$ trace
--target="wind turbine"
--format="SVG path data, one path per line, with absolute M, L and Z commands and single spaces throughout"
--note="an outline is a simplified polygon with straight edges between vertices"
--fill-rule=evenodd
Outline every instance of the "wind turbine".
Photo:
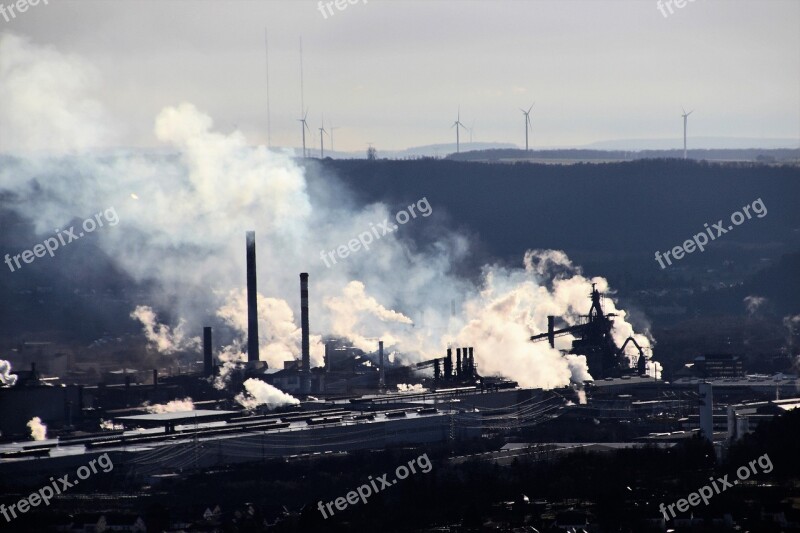
M 525 150 L 528 151 L 529 149 L 529 130 L 532 130 L 532 125 L 529 116 L 531 111 L 534 104 L 532 104 L 527 111 L 521 108 L 520 109 L 525 117 Z
M 328 134 L 328 133 L 324 128 L 324 119 L 323 117 L 321 127 L 319 128 L 320 136 L 320 159 L 324 158 L 324 149 L 323 134 Z
M 457 153 L 461 152 L 460 151 L 460 135 L 459 127 L 464 127 L 462 128 L 467 129 L 460 121 L 460 105 L 458 111 L 457 119 L 450 128 L 454 127 L 456 128 L 457 144 Z
M 306 144 L 306 138 L 305 133 L 307 128 L 310 132 L 310 129 L 307 124 L 308 109 L 302 118 L 297 120 L 301 122 L 302 139 L 303 147 L 303 158 L 307 157 Z
M 694 110 L 687 112 L 682 107 L 683 115 L 682 113 L 683 121 L 683 127 L 684 155 L 683 159 L 687 159 L 687 127 L 688 117 Z
M 271 146 L 271 124 L 270 101 L 269 72 L 269 57 L 268 36 L 267 29 L 265 26 L 265 41 L 266 63 L 266 85 L 267 107 L 267 145 L 269 149 Z

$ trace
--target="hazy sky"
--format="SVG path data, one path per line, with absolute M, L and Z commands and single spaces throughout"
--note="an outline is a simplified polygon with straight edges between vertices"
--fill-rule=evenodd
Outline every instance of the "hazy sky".
M 527 1 L 361 0 L 324 18 L 315 1 L 145 0 L 50 0 L 49 5 L 39 4 L 8 22 L 0 17 L 0 30 L 30 39 L 35 44 L 82 57 L 99 70 L 96 96 L 106 107 L 127 146 L 158 146 L 152 129 L 155 116 L 163 107 L 187 101 L 211 115 L 222 132 L 238 127 L 252 143 L 267 143 L 265 30 L 269 32 L 272 145 L 300 146 L 299 38 L 304 39 L 305 101 L 312 130 L 308 143 L 318 147 L 321 114 L 336 127 L 334 139 L 336 150 L 363 150 L 370 141 L 383 150 L 454 141 L 453 122 L 460 104 L 462 123 L 474 127 L 474 141 L 524 143 L 524 122 L 520 109 L 534 102 L 532 146 L 560 146 L 629 138 L 678 138 L 682 132 L 681 106 L 696 110 L 690 118 L 691 136 L 800 138 L 800 0 L 694 0 L 665 18 L 654 1 L 552 0 Z

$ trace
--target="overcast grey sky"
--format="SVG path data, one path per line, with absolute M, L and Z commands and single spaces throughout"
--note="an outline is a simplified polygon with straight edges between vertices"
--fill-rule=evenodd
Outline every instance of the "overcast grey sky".
M 315 1 L 131 0 L 49 0 L 7 22 L 0 17 L 0 32 L 10 32 L 64 53 L 78 55 L 99 69 L 97 96 L 122 132 L 121 144 L 154 147 L 153 120 L 162 107 L 188 101 L 210 115 L 222 132 L 238 127 L 252 143 L 266 143 L 265 26 L 269 29 L 272 145 L 300 145 L 299 38 L 304 39 L 305 95 L 314 146 L 322 112 L 336 127 L 336 150 L 363 150 L 369 140 L 383 150 L 455 141 L 451 126 L 460 104 L 462 122 L 474 128 L 474 141 L 525 143 L 521 108 L 534 102 L 532 144 L 541 147 L 571 145 L 625 138 L 678 138 L 681 134 L 681 106 L 696 110 L 689 120 L 693 136 L 781 138 L 800 139 L 800 0 L 694 0 L 665 18 L 654 0 L 549 0 L 527 1 L 362 0 L 324 18 Z

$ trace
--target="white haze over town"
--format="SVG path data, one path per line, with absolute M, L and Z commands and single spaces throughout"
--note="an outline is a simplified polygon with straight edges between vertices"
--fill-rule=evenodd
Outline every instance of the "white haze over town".
M 399 207 L 378 203 L 358 208 L 336 177 L 301 169 L 288 153 L 274 153 L 261 146 L 250 146 L 242 133 L 219 134 L 209 116 L 188 102 L 167 102 L 154 121 L 155 134 L 164 146 L 160 154 L 128 150 L 100 153 L 90 150 L 99 138 L 115 137 L 122 129 L 91 95 L 103 86 L 101 74 L 83 60 L 8 34 L 0 38 L 0 123 L 17 148 L 0 169 L 0 192 L 16 194 L 15 209 L 43 235 L 112 204 L 121 218 L 118 227 L 91 238 L 136 281 L 155 280 L 158 288 L 132 311 L 152 345 L 164 353 L 198 348 L 201 329 L 214 314 L 241 334 L 237 342 L 223 350 L 226 361 L 244 357 L 239 346 L 246 346 L 245 230 L 256 230 L 261 358 L 273 368 L 281 368 L 285 359 L 300 357 L 299 272 L 310 272 L 311 362 L 315 366 L 323 363 L 322 333 L 349 338 L 358 347 L 374 353 L 379 338 L 402 361 L 413 362 L 441 356 L 447 345 L 472 346 L 480 373 L 506 375 L 527 387 L 554 387 L 589 378 L 584 356 L 563 356 L 546 342 L 530 343 L 529 335 L 546 330 L 546 315 L 565 316 L 569 324 L 588 311 L 591 282 L 604 292 L 610 290 L 603 278 L 586 279 L 562 251 L 520 251 L 520 268 L 485 265 L 481 287 L 450 274 L 452 266 L 471 253 L 468 238 L 442 228 L 438 240 L 425 248 L 411 248 L 397 232 L 386 236 L 367 253 L 357 254 L 329 269 L 319 260 L 319 251 L 332 249 L 390 215 Z M 618 345 L 634 331 L 625 314 L 606 298 L 606 311 L 617 313 L 614 335 Z M 559 337 L 556 348 L 568 348 L 570 337 Z M 450 315 L 451 298 L 459 303 L 455 318 Z M 634 338 L 646 348 L 651 343 L 640 333 Z M 162 313 L 171 317 L 172 324 L 157 323 Z M 424 328 L 412 321 L 424 315 Z M 437 224 L 433 216 L 425 224 Z

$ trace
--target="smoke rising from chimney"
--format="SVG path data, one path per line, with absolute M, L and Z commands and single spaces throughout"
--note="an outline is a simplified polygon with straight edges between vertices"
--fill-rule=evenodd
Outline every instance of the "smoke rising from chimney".
M 13 387 L 16 383 L 18 376 L 15 374 L 11 374 L 11 365 L 9 361 L 4 360 L 0 359 L 0 387 Z
M 149 346 L 160 353 L 168 355 L 179 351 L 196 350 L 200 345 L 200 337 L 187 337 L 185 332 L 186 328 L 186 321 L 181 319 L 176 327 L 172 328 L 157 321 L 157 315 L 150 306 L 136 306 L 130 317 L 137 320 L 142 324 L 142 330 Z
M 347 187 L 312 163 L 302 169 L 289 154 L 249 145 L 241 133 L 224 134 L 214 130 L 212 119 L 189 103 L 166 107 L 156 116 L 154 134 L 166 151 L 121 150 L 99 153 L 88 151 L 101 132 L 112 134 L 118 129 L 106 116 L 100 103 L 90 98 L 86 80 L 100 81 L 82 60 L 8 36 L 0 38 L 1 149 L 14 153 L 0 169 L 0 192 L 14 195 L 13 209 L 32 221 L 38 233 L 51 233 L 74 218 L 111 204 L 118 210 L 120 231 L 93 235 L 94 243 L 135 281 L 146 281 L 155 288 L 133 312 L 153 346 L 168 353 L 200 341 L 184 336 L 181 321 L 195 328 L 215 314 L 238 335 L 230 345 L 220 349 L 221 383 L 225 382 L 225 361 L 240 360 L 248 330 L 247 294 L 242 282 L 247 260 L 241 252 L 241 232 L 254 228 L 268 253 L 260 256 L 261 284 L 256 295 L 259 355 L 273 368 L 302 356 L 302 333 L 298 323 L 300 308 L 296 293 L 296 273 L 308 271 L 314 278 L 314 299 L 324 304 L 314 312 L 314 329 L 308 340 L 311 365 L 322 364 L 322 333 L 348 337 L 356 347 L 372 352 L 377 337 L 403 361 L 411 362 L 438 357 L 447 345 L 473 346 L 480 373 L 505 375 L 526 386 L 555 386 L 588 377 L 583 357 L 563 357 L 557 349 L 568 346 L 569 336 L 559 338 L 555 349 L 527 340 L 531 334 L 546 331 L 546 315 L 566 316 L 568 322 L 587 312 L 591 281 L 606 291 L 604 278 L 586 279 L 561 251 L 528 251 L 520 269 L 487 264 L 478 285 L 450 273 L 471 252 L 467 237 L 443 229 L 434 242 L 411 247 L 391 233 L 367 254 L 356 254 L 333 270 L 319 264 L 318 251 L 332 249 L 375 221 L 391 217 L 398 207 L 377 203 L 361 207 Z M 634 331 L 608 297 L 607 312 L 618 312 L 613 335 L 620 342 Z M 176 325 L 157 324 L 154 309 L 177 318 Z M 425 328 L 415 328 L 408 314 L 425 314 Z M 35 74 L 42 69 L 60 74 L 42 79 Z M 445 307 L 458 294 L 458 313 Z M 65 273 L 75 267 L 62 257 Z M 636 337 L 644 347 L 650 344 L 641 335 Z M 435 212 L 425 223 L 438 220 Z

